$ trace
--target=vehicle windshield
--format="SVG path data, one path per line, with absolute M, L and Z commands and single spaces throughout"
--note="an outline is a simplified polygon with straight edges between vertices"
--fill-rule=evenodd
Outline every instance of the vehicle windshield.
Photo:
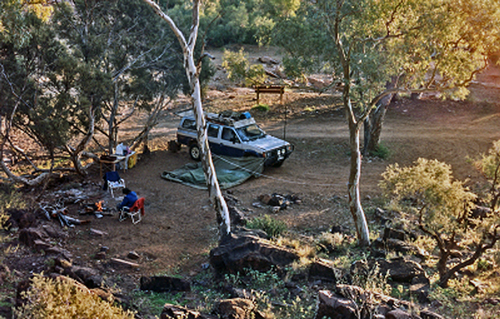
M 247 126 L 236 129 L 237 132 L 241 139 L 244 141 L 254 140 L 265 137 L 265 132 L 260 129 L 256 124 L 252 124 L 252 125 Z

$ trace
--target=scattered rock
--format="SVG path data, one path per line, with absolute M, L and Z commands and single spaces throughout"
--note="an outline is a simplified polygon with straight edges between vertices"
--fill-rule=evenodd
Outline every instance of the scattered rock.
M 98 271 L 92 268 L 86 267 L 73 266 L 71 269 L 71 273 L 77 276 L 77 278 L 74 278 L 71 276 L 74 279 L 81 281 L 86 287 L 91 288 L 97 288 L 102 286 L 103 280 L 102 276 L 100 275 Z
M 315 318 L 316 319 L 328 318 L 333 319 L 356 319 L 358 318 L 356 314 L 357 305 L 353 301 L 336 295 L 330 291 L 323 290 L 318 292 L 318 306 Z
M 118 266 L 123 266 L 131 268 L 139 268 L 139 264 L 135 263 L 120 259 L 116 258 L 111 258 L 110 261 L 114 264 Z
M 383 233 L 383 237 L 382 235 L 383 240 L 392 239 L 396 239 L 401 241 L 405 241 L 407 238 L 405 231 L 392 228 L 388 227 L 385 227 Z
M 428 310 L 424 310 L 420 312 L 420 317 L 423 319 L 444 319 L 443 317 L 435 313 Z
M 151 277 L 140 277 L 140 290 L 159 292 L 182 291 L 191 291 L 191 283 L 183 279 L 174 277 L 166 276 L 155 276 Z
M 428 303 L 429 301 L 428 294 L 429 296 L 430 286 L 430 280 L 424 275 L 426 274 L 420 274 L 412 279 L 410 287 L 410 295 L 415 296 L 419 303 Z
M 102 260 L 106 259 L 107 253 L 104 251 L 100 251 L 95 254 L 94 258 L 98 260 Z
M 366 261 L 361 260 L 352 264 L 350 271 L 351 275 L 360 274 L 367 275 L 371 269 L 378 265 L 380 274 L 384 275 L 388 273 L 391 280 L 398 282 L 406 282 L 410 283 L 414 277 L 424 274 L 423 268 L 417 263 L 411 260 L 407 260 L 402 257 L 392 258 L 387 260 L 382 258 L 373 259 L 369 259 Z
M 219 301 L 214 307 L 214 311 L 223 319 L 241 319 L 254 318 L 253 313 L 255 306 L 253 302 L 248 299 L 237 298 L 233 299 L 228 299 Z
M 259 57 L 258 60 L 260 63 L 269 64 L 279 64 L 280 62 L 268 56 L 261 56 L 263 57 Z
M 323 259 L 313 261 L 309 267 L 309 279 L 315 280 L 319 280 L 336 283 L 339 276 L 339 271 L 333 265 L 332 261 Z
M 134 260 L 136 260 L 140 259 L 140 255 L 136 252 L 134 251 L 130 251 L 127 256 L 127 258 Z
M 262 271 L 269 271 L 272 267 L 281 268 L 290 264 L 294 261 L 300 259 L 296 253 L 289 249 L 277 246 L 264 239 L 255 236 L 244 234 L 232 234 L 222 240 L 218 247 L 211 250 L 210 255 L 210 262 L 213 268 L 218 272 L 243 273 L 247 268 Z
M 90 235 L 94 236 L 105 237 L 103 236 L 108 236 L 108 233 L 96 229 L 90 228 Z
M 40 239 L 35 239 L 33 244 L 34 248 L 38 251 L 44 251 L 51 247 L 52 246 L 51 244 L 44 241 Z
M 386 313 L 388 314 L 384 317 L 387 319 L 412 319 L 412 316 L 408 313 L 400 309 L 396 309 Z
M 46 234 L 41 229 L 37 228 L 25 228 L 20 231 L 19 236 L 19 241 L 27 246 L 32 247 L 35 245 L 35 240 L 43 240 L 46 238 Z
M 218 319 L 218 317 L 210 315 L 200 313 L 196 311 L 188 309 L 184 307 L 171 304 L 165 304 L 159 319 Z

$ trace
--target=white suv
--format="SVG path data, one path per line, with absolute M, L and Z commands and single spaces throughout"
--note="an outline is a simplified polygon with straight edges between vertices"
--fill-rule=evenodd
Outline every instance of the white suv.
M 293 145 L 285 141 L 267 134 L 257 126 L 253 117 L 247 112 L 242 113 L 225 111 L 220 114 L 206 113 L 208 139 L 211 151 L 215 154 L 220 155 L 236 157 L 252 156 L 265 158 L 264 166 L 273 166 L 278 167 L 282 165 L 284 161 L 293 151 Z M 189 147 L 189 155 L 195 160 L 200 160 L 200 151 L 197 141 L 196 124 L 194 116 L 190 115 L 182 118 L 177 131 L 177 142 L 181 145 L 185 145 Z

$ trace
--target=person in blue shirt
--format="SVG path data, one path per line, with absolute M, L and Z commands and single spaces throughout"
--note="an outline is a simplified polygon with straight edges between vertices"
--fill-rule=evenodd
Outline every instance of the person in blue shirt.
M 134 204 L 137 201 L 138 197 L 136 193 L 127 188 L 124 188 L 122 191 L 125 196 L 122 202 L 117 206 L 117 210 L 120 210 L 125 207 L 126 209 L 130 209 Z

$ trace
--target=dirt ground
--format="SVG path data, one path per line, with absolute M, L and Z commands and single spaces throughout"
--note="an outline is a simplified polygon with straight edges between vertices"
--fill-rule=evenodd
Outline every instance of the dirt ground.
M 90 224 L 78 226 L 69 230 L 68 249 L 73 252 L 76 262 L 93 265 L 112 273 L 116 271 L 109 261 L 110 257 L 125 258 L 129 251 L 136 251 L 140 256 L 138 270 L 119 270 L 136 279 L 144 275 L 183 273 L 196 273 L 207 260 L 209 252 L 216 244 L 218 234 L 214 211 L 209 205 L 207 192 L 165 180 L 160 177 L 163 171 L 173 170 L 191 162 L 186 147 L 175 154 L 166 150 L 167 141 L 174 139 L 179 118 L 173 112 L 186 106 L 182 102 L 165 116 L 161 123 L 152 133 L 153 152 L 147 155 L 140 155 L 136 166 L 120 174 L 130 188 L 146 199 L 146 214 L 141 223 L 134 225 L 129 221 L 119 222 L 116 216 L 93 219 Z M 264 96 L 262 102 L 271 105 L 271 111 L 265 114 L 252 112 L 263 129 L 273 135 L 286 139 L 295 145 L 295 151 L 281 168 L 267 168 L 261 178 L 251 180 L 227 191 L 237 198 L 246 215 L 252 217 L 270 214 L 270 209 L 253 206 L 260 194 L 297 194 L 303 202 L 272 216 L 285 221 L 290 229 L 305 233 L 322 233 L 336 223 L 353 227 L 346 208 L 346 186 L 349 170 L 348 145 L 348 132 L 343 110 L 337 104 L 335 96 L 296 90 L 286 92 L 284 105 L 280 105 L 278 96 Z M 382 134 L 382 142 L 392 153 L 387 160 L 368 158 L 363 159 L 361 191 L 365 208 L 374 205 L 380 192 L 378 186 L 383 171 L 391 164 L 409 165 L 419 157 L 435 159 L 451 164 L 456 178 L 469 180 L 472 187 L 482 178 L 468 162 L 468 158 L 476 158 L 490 148 L 493 141 L 500 139 L 500 89 L 494 87 L 499 70 L 493 69 L 479 79 L 485 83 L 471 85 L 472 93 L 467 102 L 442 101 L 434 99 L 412 100 L 401 99 L 393 103 L 388 111 Z M 249 110 L 255 103 L 255 93 L 249 89 L 226 88 L 218 91 L 213 84 L 205 102 L 206 110 L 213 111 L 232 107 L 239 110 Z M 109 247 L 107 260 L 92 259 L 101 246 Z M 114 207 L 117 202 L 101 191 L 106 207 Z M 90 228 L 106 232 L 107 237 L 90 236 Z M 97 190 L 101 183 L 97 168 L 93 174 Z

